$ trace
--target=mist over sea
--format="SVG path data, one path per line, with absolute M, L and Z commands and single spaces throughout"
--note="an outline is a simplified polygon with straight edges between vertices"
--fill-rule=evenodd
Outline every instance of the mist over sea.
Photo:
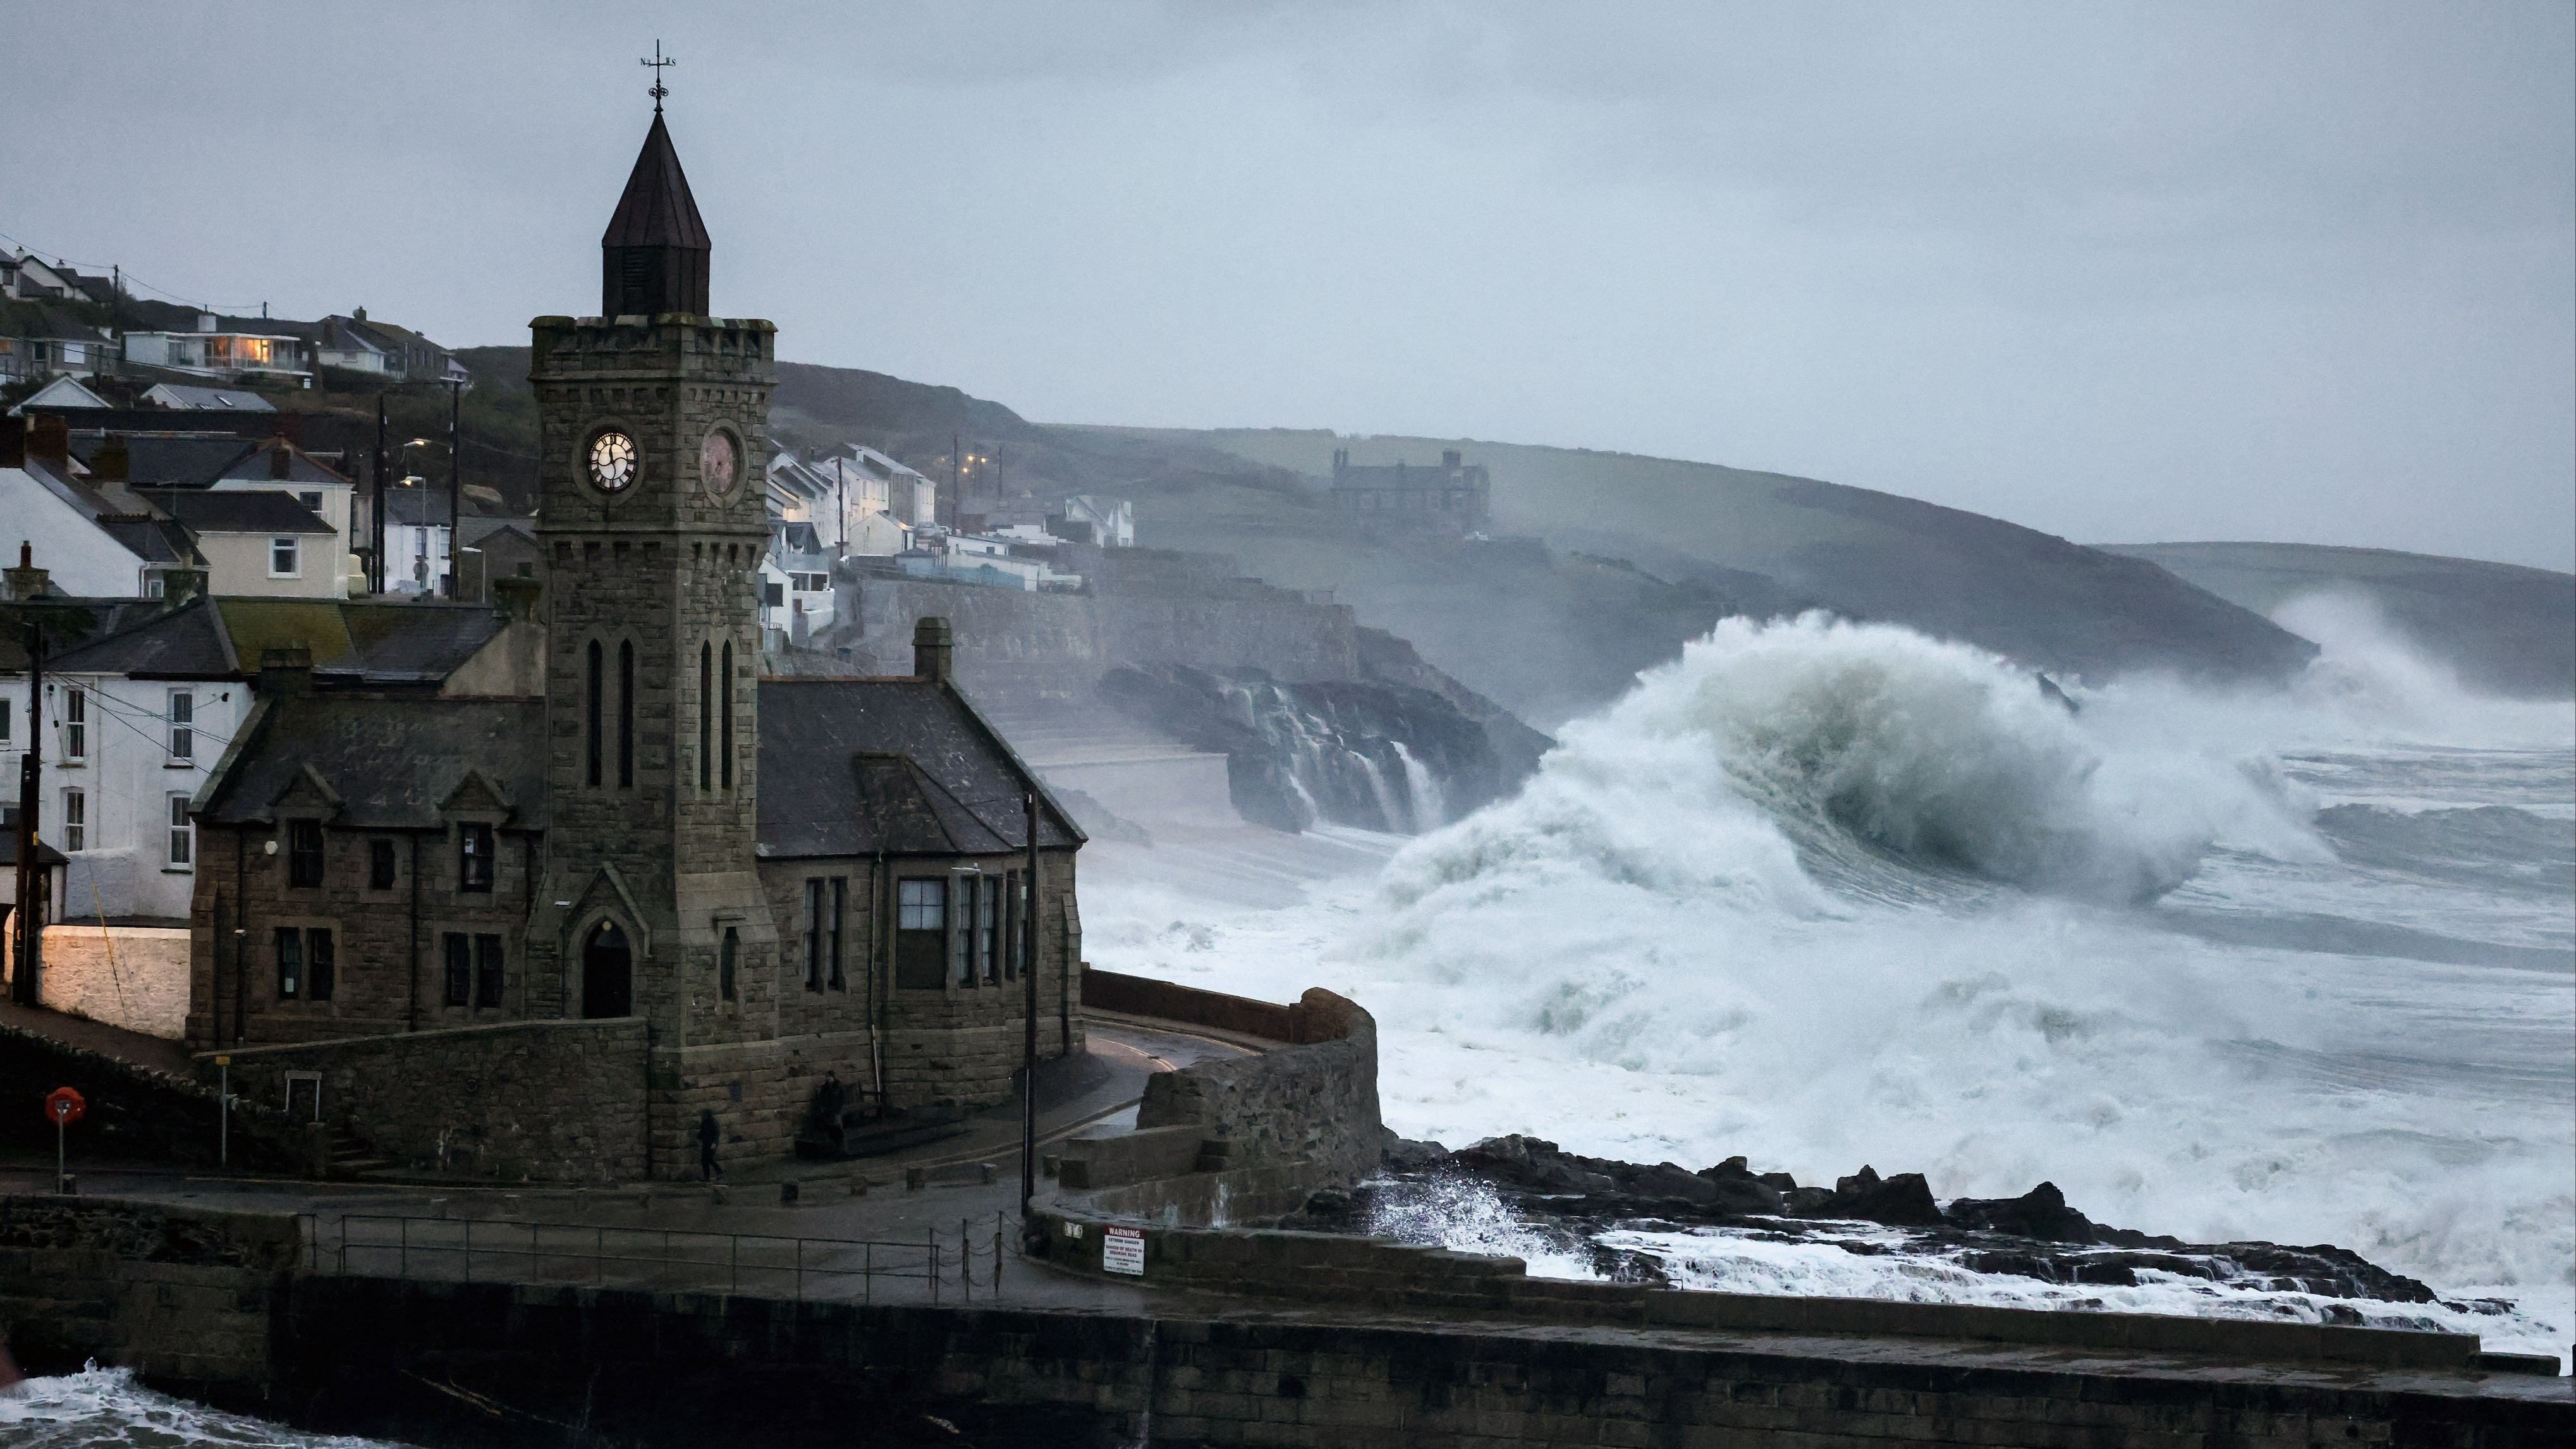
M 1516 797 L 1413 841 L 1341 833 L 1355 867 L 1266 902 L 1210 842 L 1085 852 L 1086 953 L 1095 965 L 1279 1000 L 1323 984 L 1366 1004 L 1382 1025 L 1382 1095 L 1390 1127 L 1450 1144 L 1521 1131 L 1590 1155 L 1700 1167 L 1734 1155 L 1823 1184 L 1861 1167 L 1926 1173 L 1937 1196 L 2013 1196 L 2049 1179 L 2094 1220 L 2205 1242 L 2337 1243 L 2493 1312 L 2433 1311 L 2425 1323 L 2564 1354 L 2576 1248 L 2576 717 L 2569 704 L 2479 700 L 2349 602 L 2312 598 L 2280 615 L 2325 652 L 2286 688 L 2215 691 L 2148 677 L 2077 689 L 2072 713 L 2002 659 L 1890 626 L 1729 620 L 1609 708 L 1562 730 L 1560 747 Z M 1735 1289 L 2069 1304 L 2037 1284 L 1710 1243 L 1664 1245 L 1678 1281 Z M 2081 1297 L 2093 1306 L 2188 1312 L 2315 1312 L 2182 1286 Z M 1459 1246 L 1522 1247 L 1469 1205 L 1437 1235 Z

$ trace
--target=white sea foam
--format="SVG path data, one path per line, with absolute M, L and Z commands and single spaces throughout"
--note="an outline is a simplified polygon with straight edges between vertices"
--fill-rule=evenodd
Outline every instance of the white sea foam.
M 1377 876 L 1315 881 L 1301 905 L 1255 911 L 1153 898 L 1154 930 L 1182 918 L 1210 933 L 1185 958 L 1124 927 L 1137 870 L 1085 868 L 1093 961 L 1281 999 L 1316 983 L 1353 994 L 1380 1020 L 1390 1125 L 1453 1143 L 1522 1130 L 1589 1154 L 1699 1165 L 1738 1153 L 1811 1182 L 1872 1165 L 1927 1173 L 1939 1195 L 2012 1196 L 2048 1178 L 2095 1219 L 2205 1241 L 2336 1242 L 2445 1290 L 2511 1284 L 2563 1343 L 2576 1261 L 2576 902 L 2570 889 L 2480 884 L 2511 862 L 2348 864 L 2313 823 L 2320 805 L 2402 797 L 2424 809 L 2529 805 L 2533 821 L 2559 819 L 2576 762 L 2567 707 L 2482 704 L 2347 611 L 2323 605 L 2325 655 L 2292 689 L 2214 691 L 2148 678 L 2082 691 L 2071 715 L 2003 660 L 1897 629 L 1806 619 L 1756 627 L 1730 621 L 1600 715 L 1574 724 L 1520 795 L 1404 846 Z
M 80 1373 L 29 1379 L 0 1394 L 0 1443 L 15 1449 L 160 1449 L 164 1446 L 254 1446 L 258 1449 L 399 1449 L 370 1440 L 300 1433 L 164 1395 L 135 1384 L 129 1370 L 92 1368 Z

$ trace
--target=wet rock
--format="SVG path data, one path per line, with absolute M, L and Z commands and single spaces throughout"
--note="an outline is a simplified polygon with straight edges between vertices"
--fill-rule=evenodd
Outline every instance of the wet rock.
M 1439 1142 L 1405 1139 L 1398 1137 L 1388 1142 L 1381 1152 L 1381 1163 L 1387 1169 L 1400 1172 L 1425 1171 L 1437 1165 L 1450 1155 L 1447 1149 Z
M 2043 1182 L 2024 1195 L 2014 1199 L 1957 1199 L 1943 1211 L 1951 1225 L 1970 1230 L 1994 1232 L 2052 1242 L 2086 1244 L 2101 1241 L 2099 1229 L 2083 1214 L 2068 1206 L 2061 1191 L 2051 1182 Z
M 1856 1219 L 1903 1227 L 1939 1227 L 1946 1222 L 1921 1173 L 1903 1173 L 1882 1180 L 1871 1167 L 1864 1166 L 1858 1174 L 1839 1179 L 1831 1197 L 1810 1215 L 1821 1217 Z
M 1648 1168 L 1621 1184 L 1625 1190 L 1639 1197 L 1675 1199 L 1697 1205 L 1707 1205 L 1715 1202 L 1718 1195 L 1717 1185 L 1708 1179 L 1685 1170 L 1668 1161 Z

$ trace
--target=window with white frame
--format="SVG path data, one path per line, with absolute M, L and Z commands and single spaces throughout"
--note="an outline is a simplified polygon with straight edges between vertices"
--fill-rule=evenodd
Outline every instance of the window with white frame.
M 87 843 L 86 792 L 79 789 L 66 789 L 63 793 L 63 848 L 67 854 L 83 851 Z
M 167 838 L 167 866 L 172 869 L 191 869 L 193 864 L 193 827 L 189 814 L 191 795 L 174 792 L 167 796 L 168 825 Z
M 167 716 L 169 760 L 173 763 L 193 763 L 194 753 L 193 708 L 193 691 L 174 689 L 169 692 Z
M 293 536 L 273 537 L 270 544 L 270 561 L 269 576 L 273 578 L 294 578 L 300 576 L 299 539 Z
M 63 755 L 65 763 L 79 763 L 87 760 L 87 728 L 88 718 L 87 691 L 77 686 L 66 686 L 62 718 Z

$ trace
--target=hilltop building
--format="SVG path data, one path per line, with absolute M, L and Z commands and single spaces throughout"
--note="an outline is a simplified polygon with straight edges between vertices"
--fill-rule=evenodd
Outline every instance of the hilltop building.
M 1421 528 L 1452 535 L 1480 533 L 1491 524 L 1490 479 L 1486 465 L 1465 463 L 1459 449 L 1444 450 L 1439 468 L 1415 468 L 1402 461 L 1389 465 L 1353 465 L 1347 449 L 1336 449 L 1333 456 L 1332 497 L 1336 509 L 1356 522 Z
M 1034 959 L 1045 1056 L 1082 1049 L 1072 1007 L 1080 944 L 1074 865 L 1084 835 L 951 681 L 948 625 L 919 620 L 911 676 L 763 678 L 759 568 L 776 540 L 761 483 L 775 360 L 772 323 L 708 315 L 708 236 L 658 111 L 603 241 L 602 314 L 534 320 L 531 379 L 543 422 L 537 527 L 547 576 L 493 581 L 518 643 L 473 676 L 429 689 L 333 679 L 291 644 L 262 655 L 257 700 L 216 775 L 196 797 L 188 1042 L 229 1051 L 234 1086 L 280 1104 L 305 1073 L 327 1073 L 332 1111 L 387 1157 L 548 1180 L 690 1175 L 702 1113 L 714 1117 L 730 1157 L 784 1154 L 827 1072 L 881 1107 L 979 1106 L 1006 1098 L 1022 1053 L 1024 960 Z

